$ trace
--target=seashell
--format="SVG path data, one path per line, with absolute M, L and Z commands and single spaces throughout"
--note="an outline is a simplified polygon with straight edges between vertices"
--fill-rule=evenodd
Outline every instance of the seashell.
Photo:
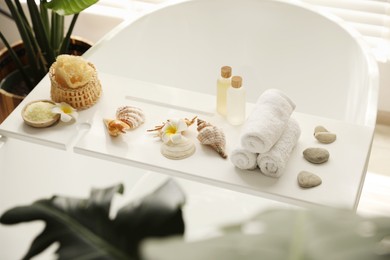
M 138 127 L 143 124 L 145 120 L 145 116 L 143 111 L 139 108 L 131 106 L 122 106 L 117 109 L 116 114 L 116 118 L 119 120 L 123 121 L 124 123 L 128 124 L 129 128 L 130 129 L 134 129 Z
M 103 121 L 105 125 L 107 128 L 108 132 L 111 136 L 116 137 L 123 133 L 130 128 L 129 125 L 122 121 L 117 119 L 104 119 Z
M 175 143 L 171 142 L 165 143 L 162 144 L 160 150 L 163 155 L 167 158 L 169 159 L 178 160 L 186 158 L 194 154 L 195 150 L 195 146 L 193 142 L 189 139 L 187 138 L 183 138 L 181 142 Z
M 227 158 L 227 155 L 225 151 L 226 141 L 224 132 L 219 128 L 207 122 L 200 119 L 198 119 L 197 122 L 197 126 L 198 134 L 197 138 L 200 142 L 201 144 L 210 146 L 223 158 Z

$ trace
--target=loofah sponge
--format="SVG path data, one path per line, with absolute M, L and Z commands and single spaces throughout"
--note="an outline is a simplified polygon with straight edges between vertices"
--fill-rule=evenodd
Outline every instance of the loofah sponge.
M 56 64 L 55 71 L 56 79 L 59 84 L 64 87 L 68 87 L 73 89 L 78 88 L 85 85 L 90 81 L 93 75 L 94 71 L 92 67 L 87 64 L 89 63 L 80 56 L 64 55 L 59 55 L 56 60 Z
M 97 71 L 94 65 L 79 56 L 65 55 L 59 55 L 50 68 L 49 73 L 51 84 L 51 99 L 55 102 L 65 102 L 77 109 L 85 109 L 90 107 L 98 101 L 102 92 L 102 88 L 99 80 L 97 76 Z

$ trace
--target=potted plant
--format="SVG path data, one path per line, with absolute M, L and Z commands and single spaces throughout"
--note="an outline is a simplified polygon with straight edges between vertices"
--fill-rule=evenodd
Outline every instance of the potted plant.
M 0 51 L 0 124 L 22 100 L 40 81 L 47 73 L 51 65 L 59 54 L 69 53 L 67 54 L 82 55 L 91 45 L 71 36 L 80 12 L 97 2 L 99 0 L 85 0 L 81 1 L 67 0 L 42 0 L 38 3 L 34 0 L 27 0 L 28 14 L 24 10 L 19 0 L 4 0 L 9 10 L 4 10 L 0 8 L 0 13 L 13 20 L 16 25 L 22 41 L 11 45 L 0 29 L 0 38 L 6 47 Z M 65 16 L 72 15 L 71 23 L 65 32 Z

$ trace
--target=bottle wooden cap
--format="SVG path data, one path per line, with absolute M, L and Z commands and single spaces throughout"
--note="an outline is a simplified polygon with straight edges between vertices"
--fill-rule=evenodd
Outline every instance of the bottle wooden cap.
M 232 69 L 230 66 L 223 66 L 221 69 L 221 77 L 225 78 L 229 78 L 231 77 Z
M 242 85 L 242 77 L 238 76 L 233 76 L 232 79 L 231 83 L 232 87 L 236 88 L 240 88 Z

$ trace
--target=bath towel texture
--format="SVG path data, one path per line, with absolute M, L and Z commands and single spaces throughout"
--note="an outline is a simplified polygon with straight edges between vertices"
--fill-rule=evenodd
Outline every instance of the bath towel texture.
M 275 89 L 268 89 L 258 99 L 254 108 L 243 126 L 241 137 L 241 143 L 242 147 L 251 152 L 256 153 L 264 153 L 270 150 L 271 148 L 281 136 L 294 109 L 295 109 L 295 105 L 290 98 L 280 91 Z
M 231 152 L 230 158 L 231 162 L 237 167 L 241 169 L 248 170 L 252 170 L 257 168 L 257 159 L 258 155 L 257 153 L 253 153 L 245 149 L 241 148 L 237 148 Z
M 277 178 L 281 176 L 286 165 L 289 159 L 290 155 L 298 140 L 300 136 L 301 132 L 298 122 L 294 119 L 290 118 L 286 127 L 282 135 L 278 141 L 272 147 L 268 152 L 264 153 L 258 155 L 257 160 L 257 164 L 263 174 L 267 176 Z
M 297 143 L 301 133 L 298 122 L 290 116 L 295 108 L 294 102 L 281 91 L 274 89 L 268 89 L 258 99 L 254 108 L 242 128 L 240 137 L 241 147 L 237 148 L 232 152 L 230 157 L 233 164 L 240 169 L 251 170 L 259 168 L 261 173 L 270 177 L 278 178 L 282 175 L 293 149 Z

